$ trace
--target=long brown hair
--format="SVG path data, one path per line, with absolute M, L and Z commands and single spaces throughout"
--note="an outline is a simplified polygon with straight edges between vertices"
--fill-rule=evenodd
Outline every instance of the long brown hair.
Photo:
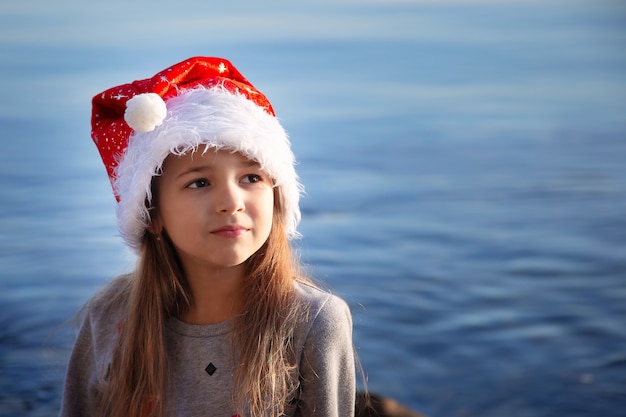
M 279 187 L 274 187 L 274 215 L 270 235 L 262 247 L 246 261 L 247 278 L 243 290 L 243 313 L 235 319 L 233 340 L 234 382 L 233 405 L 241 415 L 276 417 L 284 413 L 284 403 L 298 389 L 296 367 L 291 344 L 296 323 L 307 311 L 297 300 L 294 287 L 294 281 L 309 281 L 303 274 L 286 237 Z M 146 231 L 143 239 L 139 262 L 131 281 L 131 289 L 126 302 L 126 319 L 114 352 L 98 414 L 103 417 L 165 417 L 170 414 L 172 407 L 168 402 L 170 385 L 167 353 L 165 343 L 165 322 L 169 317 L 178 315 L 189 303 L 191 295 L 183 270 L 174 248 L 166 233 L 158 237 Z M 154 218 L 158 207 L 151 211 Z

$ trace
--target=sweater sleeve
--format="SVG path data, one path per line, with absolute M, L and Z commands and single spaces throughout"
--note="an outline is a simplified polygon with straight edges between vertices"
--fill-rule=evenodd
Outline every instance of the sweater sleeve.
M 301 389 L 299 399 L 299 412 L 302 417 L 316 416 L 333 417 L 349 417 L 354 416 L 355 388 L 355 371 L 354 354 L 352 340 L 352 320 L 349 308 L 343 300 L 335 296 L 329 296 L 312 322 L 304 343 L 300 366 Z
M 73 347 L 66 373 L 61 409 L 60 413 L 60 417 L 85 417 L 95 415 L 94 405 L 96 401 L 94 397 L 97 393 L 96 372 L 96 365 L 91 314 L 88 312 L 83 321 Z
M 71 353 L 66 373 L 62 398 L 60 417 L 93 417 L 102 394 L 102 390 L 107 378 L 113 350 L 117 340 L 125 309 L 125 302 L 131 277 L 125 275 L 114 280 L 106 287 L 95 295 L 84 308 L 85 313 Z

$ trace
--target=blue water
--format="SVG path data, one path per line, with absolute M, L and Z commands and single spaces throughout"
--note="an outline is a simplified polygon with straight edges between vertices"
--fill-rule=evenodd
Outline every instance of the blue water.
M 0 9 L 0 416 L 56 416 L 65 367 L 74 334 L 71 318 L 91 294 L 113 277 L 132 268 L 134 260 L 116 235 L 114 200 L 96 150 L 89 138 L 90 97 L 103 89 L 149 75 L 191 54 L 226 56 L 270 98 L 291 136 L 306 191 L 299 251 L 313 274 L 350 302 L 354 316 L 355 342 L 372 391 L 388 395 L 432 417 L 626 416 L 626 82 L 626 7 L 621 1 L 319 1 L 312 4 L 249 1 L 215 5 L 200 0 L 115 2 L 37 1 L 1 3 Z

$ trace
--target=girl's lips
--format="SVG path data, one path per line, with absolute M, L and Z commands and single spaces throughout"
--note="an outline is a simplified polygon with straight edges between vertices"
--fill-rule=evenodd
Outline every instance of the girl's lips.
M 235 225 L 228 225 L 211 231 L 211 234 L 226 238 L 236 238 L 242 235 L 249 230 L 243 226 Z

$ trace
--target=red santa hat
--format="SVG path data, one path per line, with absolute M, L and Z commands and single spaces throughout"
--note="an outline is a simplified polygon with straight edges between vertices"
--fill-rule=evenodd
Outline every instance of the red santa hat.
M 240 73 L 228 60 L 210 57 L 194 57 L 174 65 L 149 78 L 111 88 L 95 96 L 92 101 L 92 137 L 99 150 L 118 202 L 116 211 L 120 233 L 126 244 L 137 252 L 150 219 L 148 209 L 152 202 L 151 185 L 153 176 L 159 175 L 164 161 L 169 154 L 182 154 L 200 147 L 235 151 L 260 164 L 262 170 L 272 177 L 280 191 L 285 214 L 285 228 L 289 239 L 299 236 L 296 229 L 300 219 L 299 199 L 302 188 L 294 167 L 295 161 L 287 134 L 277 119 L 269 100 L 249 82 Z

